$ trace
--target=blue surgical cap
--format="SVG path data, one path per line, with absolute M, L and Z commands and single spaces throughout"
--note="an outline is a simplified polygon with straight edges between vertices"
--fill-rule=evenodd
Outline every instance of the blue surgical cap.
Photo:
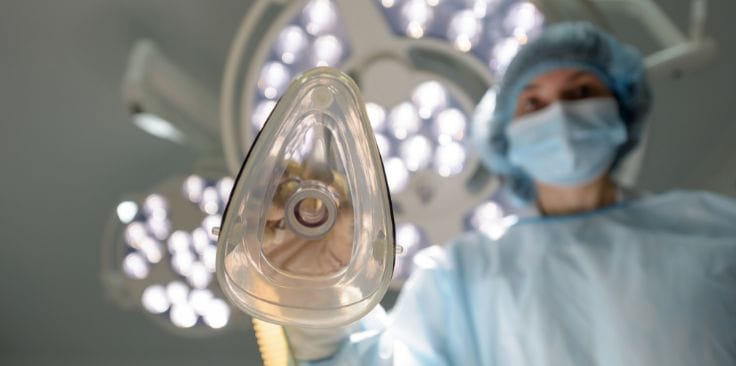
M 492 172 L 506 177 L 511 189 L 523 198 L 530 199 L 535 195 L 531 180 L 520 168 L 513 165 L 508 159 L 508 142 L 504 131 L 513 118 L 518 97 L 523 89 L 539 75 L 556 69 L 567 68 L 587 70 L 598 76 L 613 93 L 618 102 L 620 112 L 627 129 L 627 141 L 620 147 L 612 168 L 639 143 L 642 133 L 643 121 L 651 104 L 651 95 L 642 57 L 636 49 L 629 45 L 621 43 L 609 34 L 585 22 L 571 22 L 550 26 L 540 36 L 523 47 L 508 66 L 499 85 L 488 91 L 476 108 L 473 124 L 473 136 L 482 161 Z

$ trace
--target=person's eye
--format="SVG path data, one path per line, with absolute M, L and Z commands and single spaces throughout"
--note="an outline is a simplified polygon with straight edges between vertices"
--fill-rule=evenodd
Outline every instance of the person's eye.
M 524 100 L 522 106 L 521 110 L 524 114 L 533 112 L 538 110 L 542 108 L 543 104 L 538 98 L 534 97 L 531 97 Z
M 570 99 L 583 99 L 591 97 L 595 95 L 595 91 L 594 90 L 590 85 L 586 84 L 582 84 L 573 89 L 571 95 L 570 94 Z

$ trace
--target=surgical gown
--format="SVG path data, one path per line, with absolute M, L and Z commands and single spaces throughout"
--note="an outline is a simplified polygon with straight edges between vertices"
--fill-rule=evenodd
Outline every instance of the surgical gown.
M 499 240 L 493 241 L 479 234 L 467 235 L 444 247 L 431 247 L 415 259 L 416 271 L 404 288 L 393 311 L 387 316 L 377 309 L 357 325 L 360 330 L 342 339 L 335 355 L 320 360 L 300 362 L 309 365 L 715 365 L 736 365 L 736 201 L 712 194 L 692 192 L 675 192 L 632 201 L 581 215 L 533 218 L 520 221 Z

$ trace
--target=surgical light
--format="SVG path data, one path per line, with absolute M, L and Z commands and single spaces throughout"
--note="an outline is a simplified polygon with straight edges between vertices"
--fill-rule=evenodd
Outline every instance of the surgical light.
M 222 176 L 212 179 L 199 174 L 192 174 L 183 178 L 172 179 L 161 185 L 156 191 L 138 200 L 128 199 L 121 201 L 114 214 L 110 243 L 103 251 L 103 257 L 110 259 L 103 262 L 103 272 L 113 276 L 117 267 L 123 278 L 110 282 L 111 292 L 134 295 L 131 300 L 120 297 L 121 302 L 136 300 L 141 308 L 172 329 L 203 334 L 227 327 L 233 319 L 229 309 L 223 310 L 223 304 L 227 307 L 214 280 L 216 252 L 214 229 L 220 224 L 221 215 L 233 185 L 232 177 Z M 205 303 L 203 294 L 209 294 L 210 298 Z M 210 309 L 218 309 L 219 314 L 213 314 Z

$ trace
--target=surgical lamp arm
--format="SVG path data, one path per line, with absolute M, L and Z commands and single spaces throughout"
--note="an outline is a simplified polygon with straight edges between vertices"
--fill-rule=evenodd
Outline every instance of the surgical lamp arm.
M 587 19 L 606 28 L 611 28 L 608 20 L 612 14 L 619 13 L 641 24 L 652 37 L 656 43 L 658 50 L 646 57 L 645 61 L 649 74 L 653 79 L 670 78 L 676 78 L 709 65 L 716 58 L 716 45 L 713 40 L 705 36 L 704 31 L 707 12 L 707 0 L 692 0 L 689 35 L 682 32 L 653 0 L 539 0 L 541 7 L 560 19 Z
M 122 85 L 123 98 L 131 110 L 133 121 L 137 126 L 158 137 L 183 144 L 190 144 L 207 153 L 221 155 L 221 149 L 218 118 L 218 105 L 215 96 L 208 90 L 162 54 L 151 40 L 140 40 L 134 46 L 131 52 L 126 73 Z

